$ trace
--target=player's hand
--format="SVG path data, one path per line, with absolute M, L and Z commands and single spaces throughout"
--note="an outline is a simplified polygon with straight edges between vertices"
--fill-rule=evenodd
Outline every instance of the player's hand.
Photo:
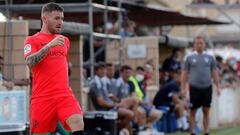
M 221 90 L 219 88 L 217 91 L 217 95 L 220 96 L 221 94 Z
M 217 86 L 216 91 L 217 89 L 217 94 L 219 97 L 221 93 L 220 86 Z
M 64 43 L 64 37 L 61 35 L 59 35 L 55 37 L 49 44 L 52 48 L 53 47 L 57 45 L 60 45 L 64 47 L 65 46 Z
M 187 91 L 182 89 L 180 93 L 180 95 L 182 98 L 186 98 L 187 96 Z

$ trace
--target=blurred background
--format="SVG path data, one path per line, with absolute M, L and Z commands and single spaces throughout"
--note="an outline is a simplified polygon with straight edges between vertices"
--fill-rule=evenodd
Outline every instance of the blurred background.
M 182 64 L 186 56 L 192 52 L 193 39 L 199 35 L 204 36 L 206 41 L 207 51 L 216 58 L 220 76 L 222 93 L 219 97 L 214 92 L 211 114 L 211 128 L 216 134 L 220 134 L 221 129 L 233 129 L 234 132 L 239 133 L 236 127 L 240 121 L 240 91 L 239 87 L 240 67 L 240 5 L 239 0 L 50 0 L 0 0 L 0 78 L 1 82 L 0 91 L 0 133 L 5 135 L 10 134 L 28 134 L 29 122 L 29 101 L 31 94 L 31 74 L 24 61 L 23 54 L 23 44 L 27 36 L 32 35 L 40 30 L 41 26 L 41 7 L 48 2 L 55 2 L 61 5 L 64 9 L 64 22 L 62 34 L 69 37 L 71 44 L 69 55 L 69 70 L 71 74 L 69 83 L 72 88 L 84 111 L 92 111 L 89 96 L 89 86 L 92 79 L 94 77 L 95 65 L 100 62 L 109 63 L 113 64 L 116 70 L 115 77 L 119 77 L 119 70 L 122 65 L 128 65 L 134 69 L 140 66 L 145 69 L 146 74 L 150 76 L 146 81 L 146 96 L 151 104 L 156 93 L 170 76 L 171 72 L 163 68 L 163 64 L 166 59 L 173 56 Z M 168 130 L 152 125 L 157 134 L 162 134 L 172 132 L 178 134 L 182 134 L 180 130 L 170 128 L 168 123 Z M 202 115 L 200 110 L 198 117 L 198 132 L 201 132 L 202 127 L 201 123 Z M 143 132 L 147 135 L 154 134 L 151 132 Z M 57 131 L 52 134 L 64 134 Z M 159 120 L 162 125 L 165 124 Z

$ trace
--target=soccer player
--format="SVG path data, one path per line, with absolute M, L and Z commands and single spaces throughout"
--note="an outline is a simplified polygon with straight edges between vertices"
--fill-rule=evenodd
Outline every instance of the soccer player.
M 41 18 L 43 23 L 41 31 L 32 36 L 30 36 L 26 39 L 24 47 L 24 55 L 26 63 L 31 70 L 32 74 L 32 92 L 30 110 L 30 128 L 31 132 L 35 135 L 45 135 L 49 132 L 54 132 L 56 127 L 58 119 L 61 122 L 65 129 L 72 131 L 72 135 L 83 135 L 84 124 L 83 121 L 83 115 L 82 111 L 78 102 L 75 98 L 71 89 L 68 82 L 68 54 L 70 43 L 68 38 L 60 34 L 63 23 L 64 16 L 62 7 L 55 3 L 48 3 L 42 7 Z

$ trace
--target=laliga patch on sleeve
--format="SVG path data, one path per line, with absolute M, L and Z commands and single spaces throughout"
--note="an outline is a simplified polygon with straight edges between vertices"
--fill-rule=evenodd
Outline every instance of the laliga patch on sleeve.
M 25 55 L 31 52 L 31 46 L 32 45 L 29 44 L 25 45 L 24 50 L 24 55 Z

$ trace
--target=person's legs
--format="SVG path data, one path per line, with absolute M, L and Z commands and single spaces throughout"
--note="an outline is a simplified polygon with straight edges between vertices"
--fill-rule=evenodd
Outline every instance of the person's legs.
M 57 129 L 56 132 L 60 133 L 62 135 L 70 135 L 68 131 L 64 129 L 64 128 L 60 122 L 58 121 L 57 125 Z
M 209 117 L 210 113 L 209 115 L 210 109 L 209 107 L 203 107 L 203 123 L 204 133 L 209 133 Z
M 190 112 L 189 122 L 190 124 L 190 133 L 195 134 L 195 120 L 196 110 L 198 109 L 191 109 Z
M 184 115 L 185 107 L 184 109 L 184 104 L 182 102 L 175 104 L 175 105 L 174 109 L 175 107 L 175 113 L 177 118 L 179 118 L 183 116 Z
M 137 110 L 138 103 L 138 99 L 134 97 L 126 97 L 128 98 L 123 98 L 120 103 L 119 103 L 121 107 L 127 108 L 133 110 L 135 110 L 133 109 Z
M 153 123 L 161 118 L 163 114 L 163 112 L 161 112 L 161 111 L 154 108 L 153 107 L 150 111 L 150 113 L 148 117 L 147 118 L 147 124 L 149 128 Z
M 66 120 L 66 124 L 69 126 L 72 132 L 72 133 L 80 131 L 81 132 L 83 133 L 79 134 L 75 134 L 78 135 L 83 135 L 84 124 L 82 115 L 78 114 L 74 114 L 72 115 Z
M 82 112 L 79 104 L 77 100 L 73 97 L 63 97 L 65 98 L 60 98 L 56 99 L 58 104 L 57 105 L 57 111 L 58 117 L 61 123 L 66 130 L 71 130 L 72 134 L 73 135 L 83 135 L 83 133 L 84 125 Z
M 187 116 L 186 112 L 187 113 L 185 109 L 184 104 L 185 103 L 181 102 L 177 104 L 176 104 L 174 108 L 175 108 L 175 112 L 177 120 L 177 128 L 180 129 L 187 130 L 189 127 L 189 125 L 187 121 Z
M 129 98 L 125 98 L 121 100 L 120 105 L 121 107 L 129 109 L 134 112 L 134 117 L 135 115 L 134 121 L 137 121 L 138 115 L 138 108 L 139 104 L 137 98 L 131 97 L 127 97 Z
M 147 119 L 145 110 L 140 106 L 137 108 L 138 115 L 137 116 L 137 124 L 140 126 L 145 126 L 147 122 Z
M 119 122 L 120 122 L 118 126 L 118 127 L 120 130 L 124 128 L 128 129 L 130 133 L 131 132 L 133 131 L 131 131 L 130 120 L 131 122 L 134 118 L 134 114 L 131 110 L 124 108 L 119 108 L 118 110 Z
M 203 107 L 203 123 L 204 133 L 207 134 L 209 133 L 209 124 L 210 120 L 209 122 L 210 116 L 210 110 L 212 99 L 212 86 L 205 88 L 202 95 L 203 95 L 203 102 L 202 100 L 203 104 L 202 103 Z
M 197 109 L 201 106 L 202 106 L 202 101 L 203 99 L 202 94 L 202 90 L 193 86 L 190 86 L 190 115 L 189 119 L 190 129 L 191 134 L 195 134 L 195 117 Z
M 50 132 L 54 132 L 56 128 L 57 122 L 56 108 L 56 104 L 54 100 L 41 100 L 37 99 L 39 100 L 33 100 L 31 101 L 30 110 L 30 133 L 34 135 L 47 135 L 49 131 Z

